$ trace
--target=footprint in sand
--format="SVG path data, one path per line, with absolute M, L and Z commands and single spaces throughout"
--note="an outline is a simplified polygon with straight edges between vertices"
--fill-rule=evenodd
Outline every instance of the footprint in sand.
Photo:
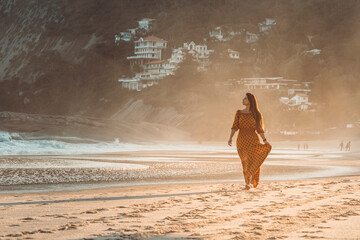
M 5 236 L 7 237 L 19 237 L 23 236 L 23 234 L 17 233 L 15 234 L 9 234 Z
M 98 212 L 94 210 L 87 210 L 89 211 L 81 212 L 81 214 L 95 214 Z
M 69 223 L 59 228 L 58 230 L 63 231 L 64 230 L 77 229 L 77 226 L 74 224 Z
M 306 235 L 300 236 L 306 238 L 310 238 L 314 239 L 325 238 L 323 237 L 312 235 L 304 234 Z
M 40 229 L 39 228 L 38 233 L 53 233 L 53 232 L 49 230 L 44 230 Z
M 23 231 L 22 234 L 25 235 L 34 234 L 39 232 L 36 230 L 34 231 Z
M 277 231 L 275 232 L 280 231 L 282 230 L 279 229 L 267 229 L 267 231 Z
M 21 225 L 18 224 L 12 224 L 7 226 L 11 227 L 17 227 Z

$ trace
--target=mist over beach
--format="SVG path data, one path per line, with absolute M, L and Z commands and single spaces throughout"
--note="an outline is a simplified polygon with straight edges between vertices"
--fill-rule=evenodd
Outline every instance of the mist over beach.
M 360 61 L 358 57 L 360 50 L 360 2 L 355 0 L 262 1 L 258 0 L 201 0 L 197 1 L 137 0 L 20 1 L 2 0 L 0 7 L 0 239 L 295 239 L 360 239 L 360 129 Z M 250 185 L 246 178 L 248 158 L 251 165 L 261 161 L 256 181 L 253 173 Z M 256 102 L 264 124 L 258 125 L 259 119 L 254 107 Z M 253 125 L 248 133 L 246 115 Z M 251 101 L 249 93 L 257 97 Z

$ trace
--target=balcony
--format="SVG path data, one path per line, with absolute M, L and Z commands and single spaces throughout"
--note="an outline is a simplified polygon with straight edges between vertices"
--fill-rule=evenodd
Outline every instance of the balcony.
M 145 53 L 157 54 L 161 52 L 159 50 L 147 49 L 135 49 L 135 54 L 147 54 Z
M 164 45 L 166 46 L 155 44 L 145 44 L 143 45 L 135 45 L 135 49 L 140 48 L 165 48 L 168 46 Z
M 160 57 L 158 56 L 150 56 L 139 55 L 135 56 L 131 56 L 127 57 L 128 60 L 135 59 L 158 59 L 159 61 Z

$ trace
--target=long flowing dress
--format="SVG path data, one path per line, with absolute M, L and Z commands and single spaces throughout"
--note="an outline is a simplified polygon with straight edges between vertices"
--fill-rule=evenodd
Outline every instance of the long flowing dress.
M 239 130 L 237 139 L 236 144 L 238 154 L 241 160 L 245 181 L 253 176 L 253 181 L 252 183 L 256 188 L 259 183 L 260 171 L 260 167 L 267 157 L 271 150 L 271 145 L 261 144 L 259 138 L 257 134 L 264 133 L 264 129 L 257 129 L 255 119 L 252 113 L 243 113 L 239 110 L 237 110 L 233 124 L 231 129 L 235 130 L 235 131 Z

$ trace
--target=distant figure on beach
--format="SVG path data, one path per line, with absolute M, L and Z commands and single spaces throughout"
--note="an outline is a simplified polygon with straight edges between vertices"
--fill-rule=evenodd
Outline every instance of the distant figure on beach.
M 232 138 L 236 131 L 239 130 L 236 145 L 238 154 L 241 160 L 245 182 L 245 187 L 248 191 L 252 187 L 256 188 L 259 183 L 260 167 L 270 152 L 272 147 L 265 137 L 264 132 L 264 128 L 262 115 L 258 108 L 257 101 L 254 95 L 247 92 L 243 100 L 243 105 L 245 105 L 245 109 L 236 111 L 235 118 L 231 130 L 230 138 L 227 145 L 232 146 Z M 259 134 L 265 144 L 261 144 L 257 134 Z
M 298 144 L 298 149 L 300 152 L 301 145 L 302 144 Z
M 341 152 L 344 146 L 344 144 L 342 140 L 339 146 L 340 148 L 340 150 Z
M 345 149 L 346 151 L 350 151 L 351 143 L 351 141 L 348 141 L 345 147 Z

